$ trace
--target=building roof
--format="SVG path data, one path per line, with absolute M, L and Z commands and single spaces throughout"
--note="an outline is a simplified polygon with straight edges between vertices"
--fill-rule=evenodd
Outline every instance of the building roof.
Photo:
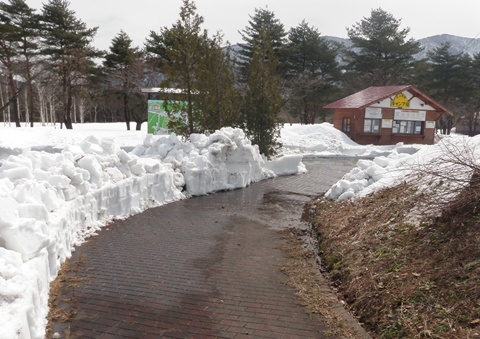
M 324 108 L 346 108 L 357 109 L 364 108 L 377 102 L 396 95 L 407 90 L 413 94 L 421 98 L 427 104 L 439 111 L 444 112 L 453 116 L 453 112 L 446 108 L 424 93 L 410 85 L 403 85 L 401 86 L 375 86 L 367 88 L 361 91 L 324 106 Z
M 142 93 L 156 93 L 175 94 L 181 94 L 183 93 L 181 89 L 175 88 L 164 88 L 156 87 L 154 88 L 143 88 L 141 89 Z

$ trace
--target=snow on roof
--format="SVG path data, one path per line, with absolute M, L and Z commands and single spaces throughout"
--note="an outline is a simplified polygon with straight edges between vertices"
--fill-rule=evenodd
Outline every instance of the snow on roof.
M 156 87 L 154 88 L 143 88 L 141 89 L 142 93 L 158 93 L 175 94 L 179 94 L 183 93 L 182 89 L 176 88 L 164 88 Z
M 157 87 L 154 87 L 150 88 L 143 88 L 141 89 L 142 93 L 154 93 L 173 94 L 185 94 L 186 92 L 186 90 L 179 88 L 167 88 Z M 193 91 L 193 94 L 198 94 L 198 91 Z

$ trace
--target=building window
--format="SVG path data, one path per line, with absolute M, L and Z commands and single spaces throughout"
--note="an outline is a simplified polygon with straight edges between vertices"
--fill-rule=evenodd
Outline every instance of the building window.
M 421 121 L 415 121 L 399 120 L 395 120 L 392 132 L 395 134 L 416 134 L 421 135 L 422 133 L 423 122 Z
M 380 119 L 365 119 L 364 122 L 364 133 L 379 133 L 380 129 L 380 125 L 381 121 Z
M 345 118 L 343 118 L 342 125 L 342 131 L 346 133 L 351 131 L 351 119 L 348 117 Z

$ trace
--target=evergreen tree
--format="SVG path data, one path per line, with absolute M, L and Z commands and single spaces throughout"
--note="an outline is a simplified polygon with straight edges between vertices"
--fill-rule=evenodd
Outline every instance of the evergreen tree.
M 196 6 L 192 0 L 183 0 L 183 4 L 180 11 L 180 19 L 174 24 L 172 28 L 162 28 L 160 34 L 151 31 L 149 38 L 146 43 L 146 48 L 151 58 L 154 57 L 158 58 L 157 64 L 161 66 L 165 79 L 162 83 L 162 87 L 174 87 L 180 89 L 182 93 L 181 99 L 186 103 L 186 107 L 181 110 L 181 114 L 187 122 L 186 126 L 183 121 L 178 119 L 171 119 L 172 126 L 177 133 L 187 135 L 195 132 L 194 100 L 198 90 L 195 85 L 197 80 L 199 64 L 202 58 L 202 47 L 208 39 L 207 32 L 200 29 L 204 19 L 196 13 Z
M 268 36 L 268 32 L 264 31 L 254 45 L 252 60 L 249 66 L 249 72 L 250 76 L 246 85 L 243 112 L 243 128 L 250 139 L 254 144 L 258 145 L 260 152 L 267 157 L 273 156 L 276 152 L 277 143 L 276 139 L 279 135 L 280 125 L 280 121 L 279 114 L 282 103 L 282 98 L 280 92 L 280 79 L 276 72 L 278 62 Z
M 204 50 L 203 57 L 199 65 L 200 66 L 199 75 L 196 84 L 196 88 L 198 88 L 198 96 L 196 97 L 195 104 L 197 115 L 196 119 L 203 132 L 212 132 L 226 126 L 239 126 L 240 122 L 239 107 L 239 95 L 238 91 L 235 87 L 235 80 L 233 72 L 234 62 L 229 56 L 229 46 L 222 48 L 222 39 L 220 35 L 216 35 L 213 39 L 209 39 L 203 46 Z
M 378 86 L 395 84 L 397 85 L 408 81 L 415 63 L 414 55 L 421 51 L 420 44 L 412 39 L 406 40 L 410 30 L 409 28 L 400 29 L 401 20 L 396 19 L 389 13 L 379 8 L 372 11 L 370 17 L 364 19 L 346 31 L 354 47 L 345 52 L 348 73 L 347 76 L 347 85 L 352 90 L 356 90 L 375 85 Z
M 123 108 L 125 121 L 127 126 L 127 130 L 130 130 L 130 122 L 131 118 L 129 102 L 129 97 L 135 93 L 140 92 L 140 83 L 143 76 L 141 54 L 138 48 L 132 46 L 132 41 L 128 35 L 122 30 L 117 36 L 113 38 L 110 48 L 110 52 L 106 54 L 104 64 L 107 70 L 110 79 L 115 90 L 120 93 L 123 99 Z
M 287 34 L 282 23 L 275 16 L 274 12 L 267 10 L 269 9 L 256 8 L 253 16 L 250 15 L 249 25 L 244 30 L 240 31 L 244 43 L 239 44 L 240 48 L 239 52 L 241 72 L 243 81 L 248 80 L 248 73 L 249 65 L 253 57 L 254 50 L 258 40 L 263 38 L 263 36 L 268 36 L 273 50 L 279 63 L 279 69 L 280 73 L 284 72 L 284 57 L 283 50 L 285 43 L 285 38 Z
M 428 59 L 427 63 L 428 67 L 424 74 L 425 82 L 425 89 L 437 100 L 444 105 L 456 112 L 457 117 L 463 115 L 468 114 L 475 109 L 476 100 L 472 100 L 475 92 L 475 87 L 472 81 L 472 60 L 470 56 L 463 53 L 455 54 L 450 51 L 451 45 L 447 42 L 436 48 L 432 51 L 427 53 Z M 454 124 L 454 118 L 450 117 L 442 117 L 441 124 L 444 133 L 449 133 Z
M 470 105 L 469 110 L 466 114 L 466 118 L 469 124 L 469 135 L 472 136 L 476 135 L 480 133 L 480 53 L 475 53 L 471 58 L 469 77 L 470 88 L 469 97 Z
M 22 57 L 23 72 L 22 72 L 26 80 L 26 84 L 31 127 L 33 127 L 35 107 L 32 80 L 32 58 L 38 54 L 38 45 L 39 31 L 38 18 L 33 9 L 28 6 L 24 0 L 9 0 L 9 3 L 0 2 L 0 17 L 8 22 L 15 27 L 16 37 L 13 39 L 18 43 L 14 44 L 17 48 L 16 54 Z
M 14 78 L 16 74 L 14 69 L 15 59 L 18 58 L 21 41 L 20 29 L 16 25 L 11 16 L 8 10 L 10 9 L 8 4 L 1 2 L 0 5 L 0 61 L 5 68 L 7 75 L 9 98 L 7 103 L 10 107 L 11 121 L 15 121 L 16 127 L 21 127 L 18 112 L 18 97 L 19 91 L 16 87 Z
M 89 29 L 84 22 L 76 18 L 75 12 L 69 9 L 69 2 L 65 0 L 50 0 L 44 4 L 41 18 L 42 22 L 43 38 L 44 47 L 43 53 L 49 57 L 49 64 L 59 77 L 59 82 L 61 90 L 61 108 L 64 114 L 59 122 L 64 123 L 67 129 L 73 129 L 71 114 L 73 94 L 76 87 L 82 85 L 83 80 L 93 73 L 95 66 L 92 59 L 101 55 L 90 44 L 97 30 L 97 27 Z
M 335 83 L 340 78 L 340 72 L 337 60 L 338 47 L 323 39 L 317 29 L 309 26 L 304 20 L 300 25 L 290 30 L 286 50 L 288 73 L 287 72 L 288 86 L 288 106 L 294 115 L 299 115 L 301 123 L 314 123 L 319 111 L 324 104 L 331 99 L 330 96 L 336 89 Z
M 466 56 L 462 54 L 454 54 L 450 51 L 451 45 L 447 42 L 436 48 L 432 51 L 427 53 L 429 67 L 426 75 L 426 79 L 428 82 L 426 85 L 428 90 L 431 95 L 444 104 L 447 105 L 452 101 L 463 91 L 464 91 L 463 84 L 465 72 L 462 71 L 462 59 Z

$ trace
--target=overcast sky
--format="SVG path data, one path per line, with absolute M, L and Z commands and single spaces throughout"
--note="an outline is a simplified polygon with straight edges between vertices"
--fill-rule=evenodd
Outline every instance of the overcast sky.
M 346 27 L 350 28 L 365 17 L 369 17 L 372 10 L 380 7 L 402 21 L 402 28 L 410 27 L 410 38 L 418 39 L 445 33 L 469 38 L 480 37 L 480 0 L 474 0 L 325 0 L 210 0 L 196 0 L 197 13 L 204 18 L 204 27 L 212 35 L 218 31 L 223 32 L 224 38 L 232 44 L 242 42 L 238 32 L 248 25 L 249 15 L 253 15 L 256 8 L 269 8 L 284 25 L 286 30 L 296 26 L 303 20 L 318 29 L 322 35 L 347 37 Z M 89 28 L 99 27 L 94 43 L 97 48 L 108 49 L 114 36 L 123 29 L 138 47 L 142 47 L 150 31 L 159 31 L 160 27 L 170 27 L 178 19 L 182 0 L 70 0 L 70 8 L 76 12 L 77 17 L 86 23 Z M 47 0 L 26 0 L 30 7 L 40 9 Z

